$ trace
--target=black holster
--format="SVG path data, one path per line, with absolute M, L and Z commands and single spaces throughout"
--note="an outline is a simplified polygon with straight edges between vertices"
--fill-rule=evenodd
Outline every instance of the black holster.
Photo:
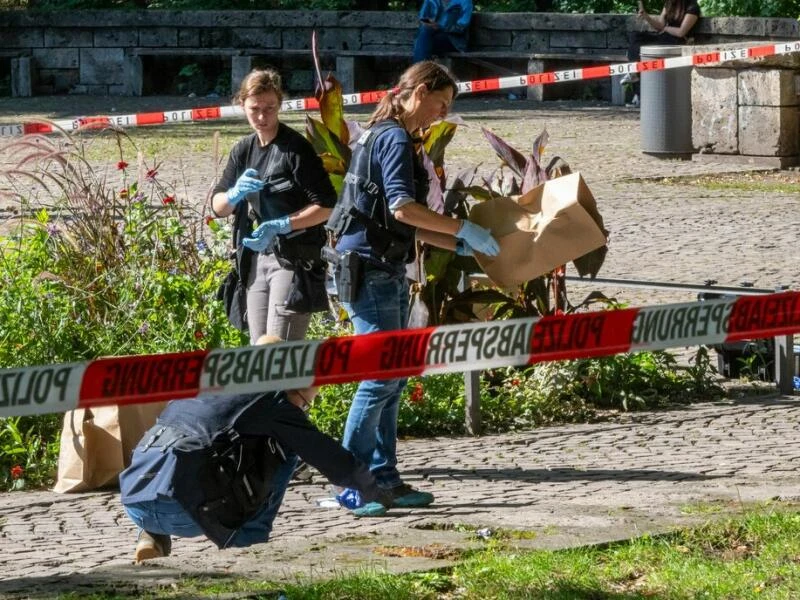
M 336 285 L 337 295 L 340 302 L 353 302 L 356 298 L 360 289 L 362 282 L 364 270 L 363 265 L 363 260 L 356 252 L 345 252 L 340 254 L 334 249 L 328 246 L 324 246 L 322 250 L 322 258 L 328 262 L 334 265 L 334 270 Z

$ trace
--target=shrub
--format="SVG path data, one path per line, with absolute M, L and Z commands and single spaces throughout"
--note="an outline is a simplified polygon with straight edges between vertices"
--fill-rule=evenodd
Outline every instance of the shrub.
M 219 303 L 214 301 L 216 290 L 227 269 L 227 229 L 193 210 L 174 189 L 158 180 L 158 166 L 140 163 L 132 169 L 123 158 L 124 136 L 115 131 L 120 157 L 104 169 L 95 169 L 86 159 L 83 139 L 65 135 L 61 138 L 27 137 L 4 148 L 6 155 L 18 157 L 18 164 L 1 174 L 16 194 L 20 223 L 10 236 L 0 238 L 0 368 L 83 361 L 102 356 L 179 352 L 201 348 L 240 345 L 243 337 L 229 326 Z M 19 464 L 26 470 L 28 482 L 49 483 L 54 473 L 61 417 L 48 416 L 0 421 L 0 481 L 9 486 L 10 469 Z

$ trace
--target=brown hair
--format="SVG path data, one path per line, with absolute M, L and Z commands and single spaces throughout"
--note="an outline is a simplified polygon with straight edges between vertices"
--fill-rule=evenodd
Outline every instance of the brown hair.
M 664 5 L 665 17 L 668 22 L 680 22 L 682 21 L 686 11 L 686 0 L 666 0 Z
M 236 104 L 243 104 L 248 97 L 274 91 L 280 103 L 283 98 L 283 94 L 281 78 L 280 74 L 274 69 L 254 69 L 243 78 L 239 89 L 233 99 Z
M 417 86 L 424 83 L 430 92 L 451 88 L 455 97 L 458 90 L 456 81 L 450 72 L 444 67 L 433 61 L 423 61 L 415 64 L 405 70 L 401 76 L 396 87 L 388 92 L 381 100 L 367 123 L 368 128 L 377 122 L 388 119 L 401 117 L 404 111 L 402 103 L 410 97 Z

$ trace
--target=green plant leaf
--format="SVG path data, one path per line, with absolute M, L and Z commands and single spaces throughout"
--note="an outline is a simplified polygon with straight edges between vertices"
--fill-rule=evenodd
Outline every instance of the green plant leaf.
M 423 135 L 423 147 L 433 163 L 438 167 L 443 167 L 444 161 L 445 150 L 447 146 L 452 140 L 457 129 L 457 124 L 446 121 L 441 121 L 434 124 L 425 131 Z
M 325 124 L 307 115 L 306 120 L 306 137 L 311 143 L 316 153 L 321 156 L 328 156 L 340 160 L 342 164 L 349 165 L 351 154 L 350 148 L 344 144 L 327 128 Z
M 491 146 L 504 163 L 521 179 L 524 175 L 528 160 L 524 155 L 515 149 L 497 135 L 485 128 L 481 128 L 481 130 Z

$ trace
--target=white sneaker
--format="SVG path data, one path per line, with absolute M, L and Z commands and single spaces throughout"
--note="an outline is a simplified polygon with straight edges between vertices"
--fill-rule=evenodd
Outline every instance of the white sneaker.
M 640 106 L 640 100 L 638 94 L 635 94 L 632 99 L 631 102 L 626 104 L 626 107 L 631 108 L 639 108 Z
M 629 72 L 624 75 L 620 81 L 621 85 L 631 84 L 639 81 L 639 77 L 638 73 L 633 73 Z

